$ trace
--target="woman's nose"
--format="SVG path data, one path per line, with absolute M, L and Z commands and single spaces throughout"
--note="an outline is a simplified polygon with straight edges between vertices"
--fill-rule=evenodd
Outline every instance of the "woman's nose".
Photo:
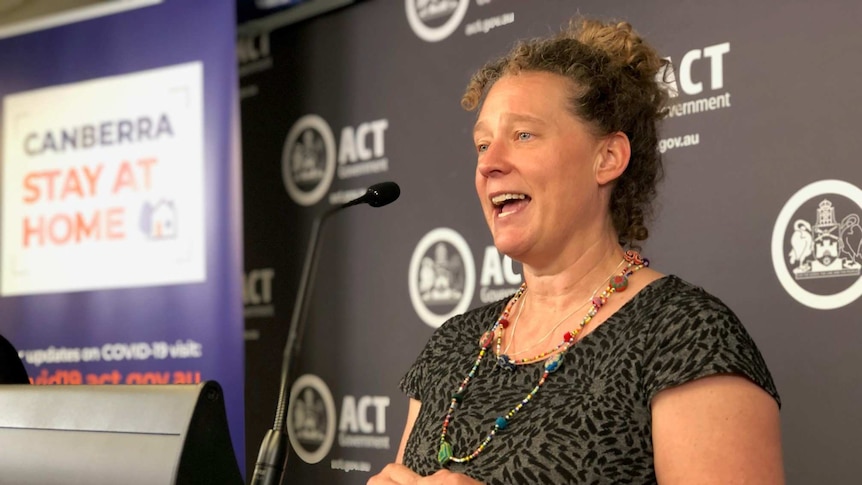
M 511 161 L 509 157 L 509 152 L 505 144 L 501 142 L 489 144 L 484 152 L 479 153 L 477 170 L 483 177 L 491 177 L 504 174 L 511 170 Z

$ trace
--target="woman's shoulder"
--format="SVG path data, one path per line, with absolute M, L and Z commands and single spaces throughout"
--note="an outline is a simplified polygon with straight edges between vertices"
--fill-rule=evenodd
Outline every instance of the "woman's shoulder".
M 650 397 L 668 386 L 681 384 L 697 378 L 720 373 L 740 374 L 747 377 L 768 392 L 780 403 L 777 391 L 765 362 L 754 341 L 739 318 L 722 300 L 698 286 L 672 275 L 654 281 L 638 295 L 641 303 L 633 315 L 638 323 L 635 333 L 641 336 L 644 350 L 647 387 L 650 391 Z
M 450 318 L 435 330 L 414 363 L 401 381 L 400 387 L 408 396 L 421 401 L 428 397 L 430 382 L 460 363 L 462 358 L 473 353 L 482 334 L 491 328 L 508 300 L 506 299 L 476 308 Z
M 734 311 L 718 297 L 699 286 L 674 275 L 667 275 L 653 281 L 644 288 L 628 302 L 621 316 L 628 321 L 628 328 L 637 332 L 648 342 L 654 343 L 690 339 L 697 340 L 719 334 L 747 334 L 746 329 Z
M 436 333 L 448 334 L 475 333 L 481 331 L 489 330 L 498 319 L 510 297 L 509 297 L 474 308 L 450 318 L 443 323 Z
M 723 348 L 733 353 L 743 348 L 756 353 L 756 346 L 738 316 L 721 299 L 698 286 L 688 282 L 677 276 L 670 275 L 655 281 L 637 295 L 638 304 L 632 308 L 628 315 L 633 326 L 632 330 L 642 337 L 645 347 L 659 354 L 672 353 L 679 355 L 707 350 L 713 354 Z
M 473 347 L 483 333 L 491 329 L 505 306 L 508 299 L 504 299 L 456 315 L 449 318 L 433 332 L 426 344 L 423 353 L 446 353 L 457 349 L 462 350 Z
M 639 312 L 647 312 L 654 315 L 666 315 L 670 313 L 677 317 L 688 315 L 697 315 L 706 316 L 710 314 L 717 316 L 723 315 L 729 317 L 736 318 L 732 310 L 719 298 L 697 285 L 691 283 L 675 275 L 666 275 L 650 283 L 633 299 Z

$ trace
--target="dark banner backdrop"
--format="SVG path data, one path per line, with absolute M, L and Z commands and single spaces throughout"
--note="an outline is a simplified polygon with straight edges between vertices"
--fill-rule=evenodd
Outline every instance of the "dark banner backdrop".
M 519 268 L 494 250 L 473 190 L 475 159 L 470 135 L 475 114 L 462 112 L 458 102 L 470 74 L 489 58 L 504 53 L 516 39 L 554 32 L 574 14 L 627 19 L 673 63 L 671 117 L 663 124 L 662 143 L 667 169 L 656 220 L 644 252 L 661 272 L 676 274 L 718 295 L 740 315 L 770 365 L 784 402 L 782 412 L 785 458 L 789 484 L 851 483 L 860 445 L 862 389 L 858 377 L 860 336 L 862 167 L 855 123 L 862 96 L 856 86 L 862 70 L 857 60 L 862 44 L 857 25 L 862 9 L 856 2 L 641 2 L 477 0 L 370 0 L 289 27 L 245 33 L 239 38 L 244 178 L 248 455 L 250 463 L 274 414 L 280 362 L 312 219 L 332 204 L 348 200 L 378 181 L 395 180 L 402 186 L 402 198 L 387 208 L 354 207 L 333 217 L 324 230 L 320 263 L 287 423 L 293 447 L 287 474 L 296 483 L 364 483 L 371 474 L 395 457 L 405 419 L 407 400 L 396 386 L 434 329 L 448 316 L 502 297 L 520 283 Z

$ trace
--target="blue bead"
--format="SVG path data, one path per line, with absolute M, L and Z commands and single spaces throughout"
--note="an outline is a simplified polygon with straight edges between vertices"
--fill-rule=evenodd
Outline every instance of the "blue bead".
M 563 354 L 555 354 L 546 360 L 544 366 L 546 370 L 550 373 L 554 372 L 562 365 L 563 359 Z
M 497 427 L 501 430 L 505 429 L 508 424 L 508 422 L 505 417 L 500 417 L 496 418 L 496 423 Z
M 497 364 L 499 367 L 510 371 L 514 371 L 517 365 L 506 355 L 501 355 L 498 357 Z

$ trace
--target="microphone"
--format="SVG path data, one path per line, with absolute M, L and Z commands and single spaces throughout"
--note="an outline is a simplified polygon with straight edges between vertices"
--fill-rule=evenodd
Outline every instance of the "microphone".
M 396 200 L 400 195 L 400 188 L 395 182 L 387 181 L 370 186 L 364 195 L 343 204 L 334 206 L 325 211 L 313 221 L 306 254 L 300 279 L 283 356 L 279 396 L 273 428 L 267 432 L 261 444 L 258 457 L 250 484 L 255 485 L 274 485 L 282 483 L 284 468 L 287 458 L 287 445 L 288 437 L 285 431 L 285 420 L 291 382 L 290 367 L 295 357 L 299 354 L 309 298 L 308 290 L 312 285 L 318 257 L 319 237 L 323 223 L 331 215 L 345 208 L 361 204 L 367 204 L 373 207 L 382 207 Z
M 400 195 L 400 188 L 395 182 L 387 181 L 370 186 L 364 195 L 341 205 L 338 209 L 344 208 L 359 204 L 366 203 L 373 207 L 381 207 L 395 201 Z

